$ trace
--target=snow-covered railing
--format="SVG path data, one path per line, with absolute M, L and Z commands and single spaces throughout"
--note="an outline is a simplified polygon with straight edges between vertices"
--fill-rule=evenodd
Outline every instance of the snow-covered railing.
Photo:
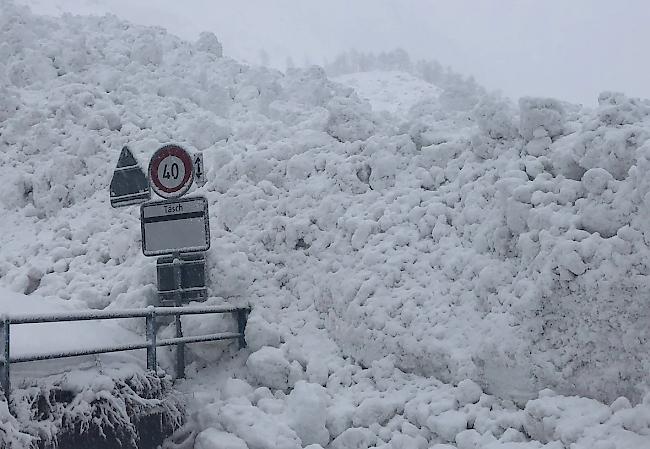
M 156 347 L 176 345 L 176 377 L 184 377 L 185 364 L 184 357 L 184 344 L 237 339 L 241 348 L 246 346 L 244 334 L 250 307 L 220 306 L 186 307 L 155 307 L 151 306 L 145 309 L 102 310 L 94 311 L 65 312 L 42 314 L 5 315 L 0 317 L 0 338 L 2 346 L 0 353 L 0 384 L 9 403 L 10 395 L 10 371 L 11 363 L 18 363 L 115 352 L 143 349 L 147 349 L 146 360 L 148 370 L 157 370 Z M 17 356 L 11 356 L 10 347 L 10 333 L 11 325 L 78 321 L 112 319 L 122 319 L 125 318 L 146 318 L 146 341 L 124 344 L 64 351 L 54 353 L 24 354 Z M 212 314 L 215 313 L 233 313 L 237 320 L 237 332 L 229 332 L 183 337 L 178 329 L 176 338 L 158 339 L 156 333 L 156 318 L 162 316 L 174 316 L 178 322 L 181 315 L 202 314 Z

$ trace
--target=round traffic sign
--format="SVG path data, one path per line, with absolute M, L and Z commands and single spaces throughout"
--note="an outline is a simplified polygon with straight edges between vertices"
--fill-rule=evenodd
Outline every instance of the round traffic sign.
M 153 190 L 160 196 L 164 198 L 173 198 L 182 196 L 190 187 L 193 181 L 193 169 L 192 160 L 188 152 L 181 147 L 173 144 L 164 146 L 157 150 L 152 157 L 149 164 L 149 177 Z

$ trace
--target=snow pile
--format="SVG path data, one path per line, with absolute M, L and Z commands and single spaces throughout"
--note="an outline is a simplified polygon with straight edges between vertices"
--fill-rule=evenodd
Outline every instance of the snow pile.
M 184 432 L 194 434 L 196 449 L 228 448 L 273 449 L 325 448 L 342 449 L 353 448 L 416 449 L 433 447 L 439 449 L 513 448 L 524 449 L 560 449 L 566 447 L 585 449 L 594 447 L 631 448 L 646 447 L 650 438 L 650 406 L 647 402 L 633 407 L 627 399 L 619 398 L 609 406 L 588 398 L 558 395 L 550 390 L 544 390 L 523 409 L 484 393 L 479 385 L 467 379 L 454 386 L 432 379 L 404 373 L 397 369 L 390 358 L 384 358 L 366 369 L 339 359 L 340 367 L 334 371 L 323 385 L 296 377 L 290 389 L 278 390 L 267 382 L 229 378 L 216 381 L 213 375 L 199 375 L 193 385 L 193 391 L 198 397 L 210 391 L 209 400 L 199 405 Z M 269 360 L 268 367 L 276 366 L 277 362 Z
M 401 87 L 439 80 L 427 96 L 419 98 L 396 91 L 390 99 L 393 74 L 347 75 L 340 80 L 363 87 L 361 97 L 352 88 L 331 81 L 320 67 L 283 73 L 244 65 L 223 57 L 220 42 L 210 33 L 189 44 L 159 29 L 133 26 L 114 17 L 45 19 L 5 3 L 0 11 L 0 56 L 5 63 L 0 73 L 0 175 L 10 187 L 0 199 L 4 217 L 0 234 L 0 285 L 20 293 L 60 297 L 92 308 L 144 306 L 155 301 L 155 264 L 141 255 L 137 209 L 110 209 L 107 184 L 121 148 L 128 144 L 143 163 L 161 145 L 173 142 L 204 152 L 209 183 L 196 191 L 210 202 L 212 247 L 208 255 L 211 303 L 253 304 L 247 334 L 251 357 L 235 356 L 234 375 L 248 384 L 230 383 L 231 392 L 201 408 L 188 434 L 204 446 L 227 431 L 231 447 L 369 446 L 424 447 L 430 443 L 474 447 L 543 447 L 527 440 L 532 431 L 550 449 L 563 442 L 586 446 L 600 435 L 616 433 L 631 441 L 647 441 L 648 293 L 646 286 L 649 249 L 646 181 L 650 103 L 611 93 L 602 95 L 599 109 L 590 112 L 552 99 L 524 98 L 517 106 L 434 64 L 412 63 L 399 55 L 387 68 L 405 67 Z M 188 346 L 195 371 L 233 356 L 221 346 Z M 218 319 L 191 318 L 185 328 L 205 332 L 223 323 Z M 548 386 L 569 399 L 535 398 Z M 372 104 L 400 104 L 398 109 L 375 113 Z M 580 432 L 563 428 L 580 414 Z M 570 399 L 581 394 L 609 403 L 611 407 L 590 400 Z M 314 408 L 325 412 L 311 417 L 299 411 Z

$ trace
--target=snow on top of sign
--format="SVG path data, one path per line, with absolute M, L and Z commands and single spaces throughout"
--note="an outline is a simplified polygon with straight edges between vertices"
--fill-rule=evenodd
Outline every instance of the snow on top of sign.
M 439 93 L 415 101 L 398 87 L 382 86 L 381 102 L 405 106 L 399 111 L 377 114 L 373 87 L 362 94 L 329 79 L 320 67 L 283 73 L 223 58 L 215 35 L 205 34 L 196 42 L 185 42 L 161 30 L 126 24 L 111 16 L 50 19 L 34 16 L 5 2 L 0 15 L 0 48 L 5 70 L 0 73 L 0 172 L 3 180 L 0 285 L 13 291 L 62 298 L 94 308 L 139 308 L 155 301 L 155 265 L 141 254 L 138 209 L 110 209 L 107 192 L 111 171 L 122 147 L 128 144 L 142 161 L 170 140 L 204 155 L 207 183 L 203 190 L 210 204 L 212 240 L 207 269 L 213 303 L 254 304 L 246 334 L 252 355 L 240 351 L 227 365 L 228 349 L 192 347 L 187 350 L 208 387 L 197 396 L 196 429 L 215 427 L 261 447 L 266 440 L 294 446 L 306 441 L 338 447 L 356 445 L 414 447 L 453 443 L 461 447 L 541 447 L 530 439 L 589 447 L 598 439 L 623 447 L 642 447 L 647 436 L 648 338 L 648 191 L 650 103 L 615 93 L 604 93 L 595 111 L 550 99 L 527 98 L 515 103 L 484 92 L 478 85 L 432 63 L 413 64 L 398 55 L 405 72 L 436 83 Z M 228 330 L 229 320 L 191 317 L 184 328 L 206 333 Z M 344 81 L 363 87 L 368 76 L 349 76 Z M 302 408 L 319 410 L 313 415 L 295 412 Z M 608 405 L 574 395 L 586 395 L 612 404 Z M 141 325 L 128 323 L 129 329 L 143 333 Z M 546 386 L 569 396 L 552 395 Z

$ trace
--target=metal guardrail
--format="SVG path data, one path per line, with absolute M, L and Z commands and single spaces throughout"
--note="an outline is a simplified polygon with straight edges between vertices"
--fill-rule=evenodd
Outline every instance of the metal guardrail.
M 176 378 L 184 377 L 185 364 L 184 357 L 184 344 L 237 339 L 241 348 L 246 346 L 244 334 L 250 307 L 218 306 L 190 307 L 155 307 L 151 306 L 145 309 L 134 309 L 69 312 L 39 314 L 0 316 L 0 343 L 2 347 L 0 353 L 0 384 L 8 402 L 10 402 L 10 379 L 11 363 L 18 363 L 133 350 L 147 349 L 146 360 L 148 370 L 157 370 L 156 347 L 176 345 Z M 124 319 L 127 318 L 146 318 L 146 341 L 135 343 L 40 354 L 26 354 L 12 357 L 10 350 L 10 335 L 11 325 L 79 321 L 113 319 Z M 232 313 L 236 316 L 238 331 L 183 337 L 179 327 L 181 315 Z M 157 339 L 157 318 L 161 316 L 175 316 L 177 324 L 177 336 L 173 338 Z

